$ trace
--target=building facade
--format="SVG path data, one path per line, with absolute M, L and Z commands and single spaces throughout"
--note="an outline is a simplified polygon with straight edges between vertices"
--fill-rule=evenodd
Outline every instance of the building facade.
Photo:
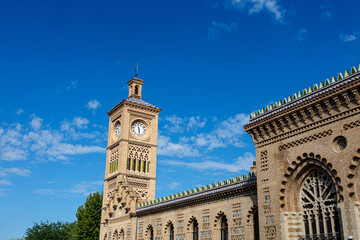
M 173 240 L 208 240 L 212 239 L 229 240 L 322 239 L 360 239 L 360 179 L 358 165 L 360 158 L 360 66 L 351 70 L 308 88 L 251 114 L 249 123 L 245 127 L 246 132 L 250 134 L 255 145 L 256 157 L 256 165 L 249 174 L 193 189 L 169 196 L 155 199 L 157 136 L 158 114 L 162 110 L 140 99 L 143 80 L 134 78 L 129 81 L 129 97 L 116 106 L 108 113 L 110 118 L 100 239 Z

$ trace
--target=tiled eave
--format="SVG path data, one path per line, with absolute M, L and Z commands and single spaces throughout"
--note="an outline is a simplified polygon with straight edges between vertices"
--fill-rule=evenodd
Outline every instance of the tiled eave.
M 308 102 L 313 99 L 321 96 L 331 91 L 333 91 L 341 87 L 359 79 L 360 79 L 360 74 L 359 72 L 355 74 L 345 78 L 339 81 L 324 87 L 318 90 L 300 98 L 290 102 L 282 106 L 272 110 L 266 113 L 256 117 L 250 120 L 248 124 L 244 126 L 246 130 L 252 128 L 252 126 L 264 121 L 268 118 L 273 116 L 277 114 L 280 114 L 285 111 L 295 107 L 305 102 Z
M 118 110 L 122 105 L 127 104 L 131 106 L 139 107 L 150 110 L 150 111 L 159 112 L 163 109 L 161 109 L 156 107 L 152 107 L 136 103 L 135 103 L 128 101 L 126 99 L 122 101 L 113 108 L 107 113 L 109 116 Z
M 174 206 L 184 204 L 213 196 L 218 196 L 222 194 L 223 193 L 225 193 L 238 190 L 238 189 L 242 189 L 253 186 L 256 188 L 256 178 L 252 178 L 244 181 L 231 184 L 224 186 L 222 186 L 215 188 L 192 194 L 174 199 L 165 201 L 147 206 L 137 208 L 136 213 L 136 215 L 140 215 L 145 214 L 148 212 L 159 211 L 161 211 Z

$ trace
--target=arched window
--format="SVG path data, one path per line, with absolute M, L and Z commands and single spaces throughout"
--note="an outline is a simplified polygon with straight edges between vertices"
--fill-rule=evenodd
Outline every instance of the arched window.
M 148 226 L 147 232 L 148 240 L 154 240 L 154 233 L 153 228 L 150 224 L 150 226 Z
M 170 231 L 170 238 L 168 239 L 173 240 L 174 240 L 174 227 L 172 223 L 169 227 Z
M 135 94 L 138 95 L 139 88 L 137 84 L 135 87 Z
M 228 240 L 228 225 L 227 221 L 226 216 L 223 216 L 221 219 L 221 240 Z
M 195 220 L 194 219 L 193 226 L 193 240 L 198 240 L 199 238 L 199 229 L 198 222 Z
M 125 230 L 121 229 L 119 235 L 119 240 L 124 240 L 124 231 Z
M 323 172 L 315 170 L 313 171 L 307 176 L 302 184 L 300 191 L 300 198 L 306 235 L 304 239 L 340 239 L 340 226 L 339 213 L 337 205 L 337 195 L 335 186 L 330 176 Z
M 127 163 L 127 170 L 130 170 L 131 166 L 130 168 L 131 164 L 131 158 L 128 158 Z

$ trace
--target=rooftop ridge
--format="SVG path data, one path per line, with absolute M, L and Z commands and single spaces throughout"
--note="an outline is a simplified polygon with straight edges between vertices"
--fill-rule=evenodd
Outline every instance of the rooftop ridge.
M 178 193 L 163 197 L 143 203 L 138 204 L 136 208 L 139 208 L 150 205 L 167 201 L 176 199 L 181 197 L 186 196 L 193 194 L 202 192 L 206 190 L 212 189 L 230 184 L 236 183 L 250 179 L 255 178 L 257 174 L 253 173 L 249 173 L 239 176 L 235 177 L 225 180 L 210 184 L 203 186 L 198 187 Z
M 126 101 L 139 104 L 142 105 L 155 108 L 160 109 L 154 105 L 147 102 L 141 99 L 138 99 L 131 97 L 128 98 L 124 101 Z
M 324 82 L 322 81 L 318 84 L 314 84 L 313 88 L 312 86 L 311 86 L 302 90 L 297 93 L 294 93 L 291 97 L 291 95 L 284 99 L 269 105 L 250 114 L 250 122 L 254 120 L 264 114 L 293 101 L 303 97 L 311 93 L 318 91 L 323 88 L 333 84 L 339 81 L 349 77 L 355 74 L 360 72 L 360 63 L 357 70 L 355 66 L 352 67 L 350 73 L 349 70 L 345 70 L 344 75 L 341 74 L 343 73 L 339 73 L 337 78 L 334 76 L 332 76 L 330 81 L 328 77 Z

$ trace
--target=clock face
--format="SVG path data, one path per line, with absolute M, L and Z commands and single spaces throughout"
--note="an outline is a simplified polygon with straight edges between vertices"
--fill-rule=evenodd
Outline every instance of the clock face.
M 144 124 L 142 122 L 138 121 L 136 122 L 134 122 L 132 126 L 132 130 L 135 135 L 136 136 L 140 137 L 144 136 L 146 132 L 146 128 Z
M 115 136 L 118 137 L 119 137 L 121 129 L 121 125 L 118 123 L 116 126 L 115 132 Z

